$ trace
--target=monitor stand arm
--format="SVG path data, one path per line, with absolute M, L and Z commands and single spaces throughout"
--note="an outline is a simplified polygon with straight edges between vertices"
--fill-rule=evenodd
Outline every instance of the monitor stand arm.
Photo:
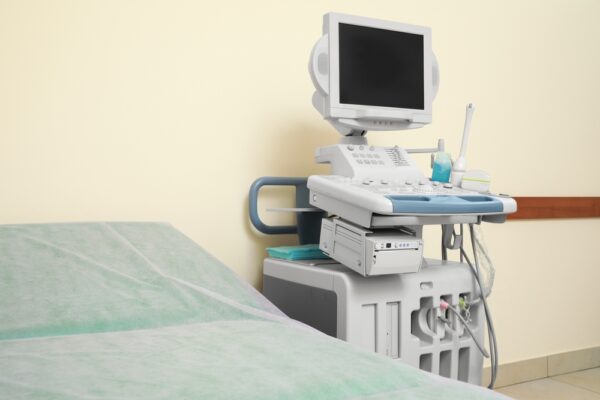
M 368 143 L 365 135 L 367 131 L 362 131 L 362 132 L 358 134 L 354 134 L 346 136 L 342 136 L 340 140 L 340 144 L 364 145 L 365 145 L 369 144 Z

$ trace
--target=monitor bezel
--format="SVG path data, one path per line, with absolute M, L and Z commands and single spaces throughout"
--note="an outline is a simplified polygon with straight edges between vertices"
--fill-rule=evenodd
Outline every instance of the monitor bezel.
M 328 35 L 329 59 L 329 91 L 328 95 L 329 111 L 329 116 L 333 118 L 369 119 L 382 120 L 410 120 L 427 122 L 431 121 L 433 94 L 433 56 L 431 44 L 431 29 L 426 27 L 376 19 L 336 13 L 325 14 L 324 33 Z M 397 108 L 367 105 L 340 103 L 339 44 L 339 27 L 340 23 L 422 35 L 424 50 L 423 70 L 424 82 L 424 109 Z

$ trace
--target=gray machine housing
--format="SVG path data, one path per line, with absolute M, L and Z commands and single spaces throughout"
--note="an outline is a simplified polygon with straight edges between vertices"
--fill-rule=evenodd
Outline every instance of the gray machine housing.
M 440 300 L 445 301 L 457 308 L 460 298 L 475 299 L 479 293 L 468 266 L 460 263 L 425 259 L 424 264 L 419 273 L 364 277 L 337 263 L 313 265 L 309 262 L 294 262 L 268 258 L 264 260 L 263 292 L 266 297 L 290 317 L 305 323 L 327 334 L 416 367 L 439 375 L 479 385 L 481 381 L 483 358 L 472 338 L 454 315 L 440 309 Z M 484 315 L 481 301 L 470 308 L 470 327 L 479 342 L 483 344 L 484 324 Z M 447 325 L 439 317 L 445 318 L 451 322 Z
M 418 272 L 421 267 L 423 256 L 423 240 L 416 237 L 416 233 L 405 228 L 401 229 L 382 229 L 375 232 L 344 221 L 338 218 L 327 218 L 322 221 L 319 247 L 325 253 L 342 264 L 364 276 L 368 276 Z

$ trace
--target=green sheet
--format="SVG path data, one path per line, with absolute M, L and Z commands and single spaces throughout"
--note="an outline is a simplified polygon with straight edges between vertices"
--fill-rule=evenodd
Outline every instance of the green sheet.
M 286 317 L 248 284 L 186 237 L 168 225 L 151 223 L 93 223 L 36 225 L 0 226 L 0 399 L 406 399 L 491 399 L 504 397 L 484 389 L 440 378 L 375 354 L 369 353 L 315 331 Z

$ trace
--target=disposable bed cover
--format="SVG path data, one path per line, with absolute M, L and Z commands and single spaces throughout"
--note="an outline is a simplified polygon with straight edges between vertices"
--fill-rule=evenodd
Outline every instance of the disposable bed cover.
M 434 376 L 385 357 L 367 352 L 320 333 L 287 317 L 229 269 L 171 226 L 157 223 L 83 223 L 77 224 L 14 225 L 0 226 L 0 399 L 414 399 L 492 399 L 505 397 L 485 389 Z

